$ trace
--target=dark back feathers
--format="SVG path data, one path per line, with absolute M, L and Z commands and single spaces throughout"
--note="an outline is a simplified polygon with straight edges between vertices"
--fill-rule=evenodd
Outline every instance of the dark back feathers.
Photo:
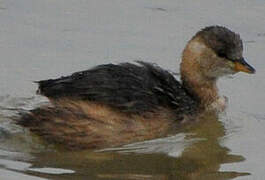
M 150 111 L 157 107 L 162 106 L 171 108 L 178 113 L 192 113 L 197 106 L 197 102 L 190 97 L 187 92 L 175 78 L 169 72 L 162 69 L 156 65 L 144 62 L 138 62 L 138 64 L 124 63 L 116 65 L 112 64 L 99 65 L 89 70 L 77 72 L 70 76 L 47 80 L 38 81 L 40 94 L 44 95 L 51 99 L 55 100 L 59 98 L 69 98 L 93 101 L 106 104 L 125 112 L 140 113 L 146 111 Z

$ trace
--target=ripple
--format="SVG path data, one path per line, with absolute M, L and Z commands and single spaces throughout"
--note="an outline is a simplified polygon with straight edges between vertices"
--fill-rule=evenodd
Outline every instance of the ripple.
M 43 173 L 50 174 L 71 174 L 76 172 L 72 170 L 63 169 L 59 168 L 51 168 L 45 167 L 47 168 L 30 168 L 27 170 L 31 171 Z
M 37 107 L 48 103 L 47 99 L 44 97 L 36 95 L 37 96 L 25 97 L 13 97 L 9 95 L 3 95 L 1 96 L 0 97 L 0 115 L 7 117 L 11 117 L 17 115 L 18 113 L 28 111 Z
M 134 143 L 120 147 L 121 148 L 107 148 L 96 152 L 101 152 L 114 151 L 122 153 L 141 153 L 145 154 L 156 153 L 162 153 L 172 157 L 176 157 L 180 156 L 187 146 L 188 146 L 194 142 L 196 142 L 203 139 L 196 138 L 189 140 L 185 140 L 186 134 L 182 133 L 173 136 L 151 140 L 140 142 Z

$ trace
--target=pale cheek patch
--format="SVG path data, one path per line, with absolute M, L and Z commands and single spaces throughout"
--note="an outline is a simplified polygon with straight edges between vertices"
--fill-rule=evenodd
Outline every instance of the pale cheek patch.
M 216 78 L 221 77 L 227 75 L 233 74 L 235 73 L 233 66 L 234 66 L 232 61 L 230 64 L 230 62 L 224 59 L 220 59 L 218 58 L 214 61 L 217 63 L 214 63 L 211 67 L 209 72 L 208 70 L 208 74 L 210 77 L 214 77 Z
M 194 53 L 200 54 L 201 53 L 206 49 L 204 48 L 207 48 L 204 44 L 198 41 L 196 41 L 192 42 L 190 45 L 189 43 L 189 47 L 193 52 Z
M 213 77 L 218 77 L 216 78 L 223 76 L 231 74 L 234 74 L 234 72 L 231 68 L 221 67 L 223 68 L 219 68 L 212 72 L 211 75 Z
M 228 61 L 227 64 L 230 68 L 234 69 L 235 65 L 235 63 L 231 61 Z

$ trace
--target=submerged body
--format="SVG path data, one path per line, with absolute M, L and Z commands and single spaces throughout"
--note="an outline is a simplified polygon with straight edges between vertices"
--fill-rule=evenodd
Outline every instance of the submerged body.
M 78 72 L 63 78 L 39 81 L 39 88 L 38 93 L 43 95 L 49 98 L 52 104 L 51 106 L 40 107 L 22 116 L 18 123 L 29 128 L 33 132 L 43 137 L 50 142 L 62 144 L 69 148 L 76 149 L 109 147 L 164 136 L 173 127 L 188 121 L 194 120 L 199 113 L 206 110 L 219 110 L 224 108 L 225 104 L 225 98 L 219 97 L 216 85 L 217 78 L 227 74 L 233 74 L 239 71 L 254 73 L 254 69 L 243 60 L 242 53 L 243 49 L 242 42 L 239 36 L 233 32 L 223 27 L 217 26 L 212 26 L 199 31 L 188 43 L 183 52 L 181 67 L 181 76 L 182 82 L 178 82 L 173 75 L 154 64 L 139 62 L 137 64 L 125 63 L 117 65 L 111 64 L 101 65 L 89 70 Z

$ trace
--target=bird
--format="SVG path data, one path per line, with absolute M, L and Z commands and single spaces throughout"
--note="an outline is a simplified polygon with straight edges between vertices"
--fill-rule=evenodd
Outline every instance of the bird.
M 39 86 L 36 93 L 48 97 L 50 105 L 44 105 L 31 110 L 20 117 L 17 123 L 27 128 L 33 133 L 38 135 L 48 142 L 70 150 L 97 149 L 120 146 L 126 144 L 165 136 L 170 129 L 195 120 L 202 112 L 209 111 L 221 112 L 225 109 L 227 98 L 219 95 L 216 83 L 220 77 L 241 72 L 254 74 L 256 70 L 243 59 L 243 45 L 240 35 L 223 26 L 213 25 L 201 29 L 188 41 L 183 51 L 180 66 L 180 80 L 176 79 L 172 73 L 153 63 L 138 61 L 132 63 L 108 64 L 99 65 L 87 70 L 76 72 L 69 76 L 63 76 L 59 78 L 37 81 Z

